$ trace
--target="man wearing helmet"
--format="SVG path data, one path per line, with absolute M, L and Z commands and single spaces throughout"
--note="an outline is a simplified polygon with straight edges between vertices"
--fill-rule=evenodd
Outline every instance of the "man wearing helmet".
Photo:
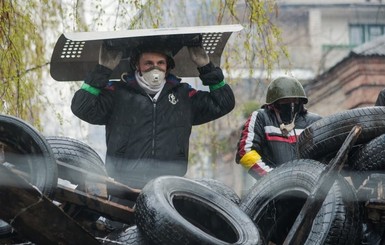
M 301 84 L 297 79 L 287 76 L 283 76 L 275 79 L 270 83 L 267 90 L 266 101 L 262 108 L 255 111 L 250 115 L 243 127 L 240 139 L 237 146 L 236 161 L 247 169 L 249 174 L 258 179 L 283 163 L 297 158 L 296 147 L 297 137 L 307 126 L 321 118 L 320 116 L 307 111 L 304 106 L 308 101 L 304 90 Z
M 189 142 L 192 126 L 202 124 L 216 119 L 228 113 L 234 108 L 235 102 L 233 92 L 229 85 L 225 83 L 223 74 L 221 69 L 210 62 L 209 57 L 201 45 L 188 47 L 191 60 L 196 64 L 203 84 L 209 87 L 209 91 L 196 90 L 171 73 L 175 65 L 172 54 L 169 50 L 166 43 L 154 42 L 150 44 L 140 44 L 131 55 L 132 72 L 122 74 L 120 81 L 109 81 L 110 76 L 119 63 L 122 56 L 122 51 L 118 49 L 108 49 L 103 43 L 99 55 L 99 63 L 86 79 L 83 85 L 74 95 L 71 106 L 73 113 L 79 118 L 92 124 L 105 125 L 107 150 L 106 163 L 108 174 L 116 180 L 133 188 L 142 188 L 149 180 L 162 175 L 175 175 L 182 176 L 186 174 L 189 149 Z

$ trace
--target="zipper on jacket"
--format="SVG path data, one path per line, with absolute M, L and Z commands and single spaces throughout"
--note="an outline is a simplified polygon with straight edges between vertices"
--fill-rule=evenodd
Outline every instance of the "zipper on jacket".
M 156 124 L 155 119 L 156 121 L 156 102 L 157 100 L 153 98 L 151 98 L 153 103 L 153 111 L 152 116 L 153 114 L 152 127 L 152 156 L 156 155 L 155 154 L 155 138 L 156 132 L 155 128 Z

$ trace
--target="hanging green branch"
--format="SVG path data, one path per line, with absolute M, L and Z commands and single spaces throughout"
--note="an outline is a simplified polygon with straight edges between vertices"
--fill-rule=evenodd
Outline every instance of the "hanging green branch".
M 17 1 L 0 1 L 0 47 L 0 78 L 2 85 L 0 88 L 0 103 L 1 113 L 15 116 L 30 122 L 36 126 L 40 126 L 38 113 L 41 108 L 37 96 L 40 92 L 43 69 L 47 67 L 48 63 L 45 52 L 44 26 L 40 23 L 51 24 L 50 19 L 45 17 L 46 15 L 52 17 L 52 10 L 53 5 L 48 1 Z
M 274 68 L 279 68 L 279 58 L 284 58 L 289 59 L 287 48 L 282 43 L 281 31 L 279 27 L 275 25 L 275 20 L 278 16 L 278 7 L 275 0 L 264 1 L 260 0 L 245 0 L 243 5 L 236 12 L 236 3 L 239 7 L 239 1 L 231 0 L 227 0 L 224 7 L 227 8 L 230 16 L 244 24 L 244 34 L 245 34 L 243 43 L 245 58 L 248 61 L 246 65 L 251 69 L 259 68 L 267 70 L 267 75 L 269 76 Z

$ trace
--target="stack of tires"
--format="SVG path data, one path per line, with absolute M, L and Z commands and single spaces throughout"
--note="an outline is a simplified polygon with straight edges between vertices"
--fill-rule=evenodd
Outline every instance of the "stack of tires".
M 230 188 L 217 180 L 207 179 L 198 179 L 194 180 L 173 176 L 164 176 L 151 180 L 141 191 L 135 203 L 134 209 L 135 224 L 126 224 L 103 236 L 94 235 L 103 244 L 151 245 L 156 244 L 178 245 L 183 244 L 283 244 L 304 204 L 318 182 L 329 162 L 334 157 L 353 127 L 358 124 L 362 127 L 362 132 L 350 153 L 343 169 L 332 186 L 311 225 L 310 233 L 306 235 L 306 244 L 361 244 L 364 219 L 362 202 L 357 198 L 356 190 L 371 171 L 381 171 L 385 169 L 385 146 L 385 107 L 367 107 L 342 112 L 324 118 L 307 127 L 298 139 L 299 159 L 285 163 L 261 179 L 241 198 Z M 74 174 L 62 165 L 57 165 L 58 161 L 66 165 L 80 168 L 88 172 L 108 177 L 104 167 L 103 161 L 91 147 L 77 140 L 60 136 L 44 137 L 32 127 L 19 119 L 9 116 L 0 115 L 0 135 L 2 164 L 30 174 L 29 181 L 42 191 L 44 195 L 54 198 L 55 190 L 58 179 L 64 179 L 76 185 L 78 189 L 91 194 L 101 196 L 106 195 L 106 190 L 100 186 L 89 185 L 86 174 Z M 68 203 L 61 203 L 60 207 L 70 216 L 91 231 L 101 214 L 95 213 L 83 207 Z M 24 242 L 6 221 L 0 221 L 0 243 L 17 243 Z
M 142 190 L 135 204 L 135 216 L 136 224 L 131 226 L 124 225 L 103 238 L 99 237 L 103 244 L 124 244 L 128 245 L 141 244 L 224 244 L 260 244 L 259 233 L 253 222 L 238 206 L 240 199 L 233 190 L 217 180 L 211 179 L 202 179 L 190 180 L 185 178 L 173 176 L 162 176 L 148 183 Z M 46 138 L 52 149 L 56 159 L 62 162 L 79 167 L 87 171 L 107 176 L 103 162 L 95 151 L 85 144 L 75 139 L 55 136 Z M 69 214 L 89 230 L 92 230 L 92 225 L 100 215 L 90 216 L 89 210 L 74 205 L 62 203 L 62 208 Z M 59 166 L 59 177 L 77 185 L 79 189 L 89 193 L 89 188 L 86 184 L 93 181 L 87 181 L 86 176 L 74 176 L 72 172 Z M 100 196 L 101 190 L 90 193 Z
M 363 244 L 364 203 L 357 198 L 356 191 L 370 173 L 374 171 L 381 171 L 385 170 L 385 113 L 385 107 L 365 107 L 337 113 L 324 118 L 314 123 L 304 130 L 298 140 L 298 151 L 300 155 L 300 159 L 288 162 L 280 166 L 256 183 L 242 199 L 240 205 L 241 209 L 253 220 L 259 229 L 261 237 L 268 243 L 283 244 L 305 201 L 315 187 L 326 166 L 333 158 L 354 126 L 359 125 L 363 128 L 354 147 L 349 153 L 343 169 L 329 192 L 313 222 L 305 244 Z
M 310 228 L 310 233 L 306 235 L 305 244 L 321 244 L 336 245 L 361 244 L 363 236 L 363 210 L 362 203 L 357 198 L 355 186 L 350 182 L 348 177 L 359 185 L 364 177 L 367 170 L 383 170 L 382 152 L 385 129 L 385 108 L 379 107 L 369 107 L 350 110 L 325 117 L 307 128 L 299 138 L 298 143 L 300 159 L 285 163 L 258 181 L 239 201 L 239 207 L 254 223 L 260 235 L 258 243 L 263 244 L 283 244 L 307 199 L 316 186 L 328 163 L 334 157 L 353 127 L 358 124 L 362 127 L 362 132 L 350 154 L 344 169 L 338 177 L 328 193 Z M 179 182 L 167 177 L 151 181 L 144 190 L 137 204 L 137 224 L 114 236 L 125 241 L 140 234 L 140 241 L 145 240 L 146 244 L 174 244 L 169 239 L 173 240 L 180 234 L 191 234 L 193 230 L 187 229 L 178 230 L 180 220 L 175 220 L 180 214 L 184 215 L 183 221 L 196 228 L 195 218 L 200 216 L 200 209 L 193 203 L 181 205 L 178 200 L 184 200 L 185 196 L 178 196 L 178 191 L 184 192 L 188 185 L 172 185 Z M 180 240 L 175 244 L 233 244 L 232 233 L 228 233 L 226 227 L 222 227 L 230 237 L 226 238 L 225 243 L 206 242 L 202 240 L 193 240 L 190 236 L 184 240 Z M 196 211 L 197 215 L 193 216 L 188 212 L 178 209 L 181 207 Z M 187 243 L 188 239 L 195 242 Z M 160 222 L 162 227 L 157 228 Z M 368 160 L 369 155 L 372 159 Z
M 116 230 L 105 237 L 98 237 L 101 243 L 122 244 L 246 244 L 260 244 L 260 239 L 258 231 L 252 220 L 238 207 L 240 200 L 235 192 L 218 181 L 209 179 L 190 180 L 185 178 L 172 176 L 165 176 L 153 180 L 145 186 L 137 199 L 135 206 L 135 225 Z M 43 137 L 37 130 L 27 123 L 17 118 L 10 116 L 0 115 L 0 141 L 3 147 L 0 156 L 3 160 L 2 163 L 16 171 L 20 171 L 29 174 L 28 181 L 53 200 L 58 180 L 68 181 L 78 189 L 92 195 L 102 196 L 107 191 L 97 186 L 90 185 L 87 177 L 89 173 L 107 176 L 103 161 L 93 149 L 84 143 L 72 138 L 57 136 Z M 88 230 L 94 229 L 93 225 L 100 215 L 91 211 L 84 207 L 69 203 L 57 203 L 65 212 Z M 0 243 L 5 244 L 30 243 L 27 237 L 23 237 L 23 231 L 16 232 L 6 221 L 0 221 Z M 72 166 L 85 170 L 85 174 L 70 170 Z

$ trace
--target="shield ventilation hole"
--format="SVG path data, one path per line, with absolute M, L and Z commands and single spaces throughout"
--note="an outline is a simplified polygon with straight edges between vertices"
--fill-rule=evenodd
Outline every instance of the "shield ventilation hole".
M 63 47 L 62 52 L 60 58 L 65 59 L 76 59 L 81 58 L 81 55 L 84 48 L 85 42 L 83 41 L 72 41 L 67 39 Z
M 207 53 L 209 54 L 213 54 L 222 36 L 222 33 L 204 33 L 202 36 L 202 40 L 203 46 Z

